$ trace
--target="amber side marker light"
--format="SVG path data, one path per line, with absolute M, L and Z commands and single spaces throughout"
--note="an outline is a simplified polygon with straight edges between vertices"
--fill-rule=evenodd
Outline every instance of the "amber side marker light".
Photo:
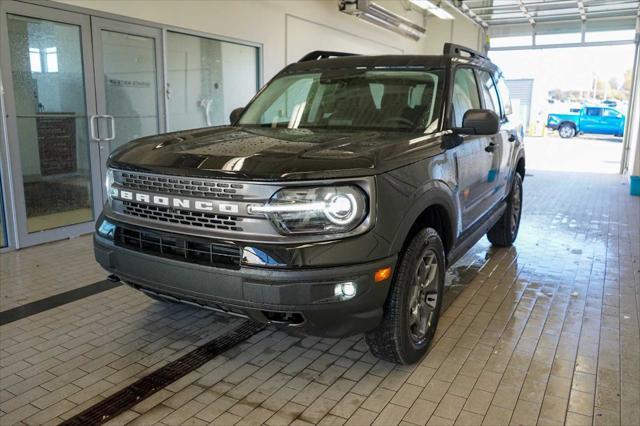
M 390 267 L 386 267 L 380 269 L 375 272 L 374 277 L 374 281 L 376 282 L 380 282 L 389 279 L 391 276 L 392 268 Z

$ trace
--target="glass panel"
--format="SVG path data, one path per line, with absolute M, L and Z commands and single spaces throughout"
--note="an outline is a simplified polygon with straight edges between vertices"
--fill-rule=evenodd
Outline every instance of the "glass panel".
M 112 150 L 120 145 L 137 138 L 158 133 L 158 113 L 155 47 L 155 40 L 150 38 L 103 30 L 101 34 L 104 78 L 106 102 L 106 113 L 113 116 L 115 120 L 115 139 L 111 144 Z
M 172 32 L 167 32 L 167 38 L 169 95 L 168 99 L 169 127 L 171 131 L 227 124 L 232 110 L 246 105 L 256 92 L 258 83 L 257 76 L 257 48 Z
M 16 16 L 8 14 L 8 29 L 14 93 L 17 117 L 17 128 L 23 177 L 28 232 L 35 232 L 93 220 L 90 164 L 85 92 L 80 35 L 80 30 L 78 26 Z
M 540 34 L 536 35 L 536 45 L 550 45 L 556 44 L 581 43 L 581 33 L 562 33 L 560 34 Z
M 620 41 L 630 41 L 634 40 L 635 36 L 635 30 L 631 29 L 632 30 L 624 30 L 602 31 L 593 31 L 585 33 L 585 38 L 586 42 L 597 42 Z
M 525 36 L 516 36 L 500 37 L 490 38 L 490 48 L 508 47 L 517 46 L 529 46 L 533 44 L 533 35 L 527 35 Z
M 472 68 L 461 68 L 456 71 L 454 81 L 454 87 L 452 101 L 452 119 L 454 127 L 462 127 L 464 115 L 469 109 L 480 109 L 480 103 L 478 90 Z

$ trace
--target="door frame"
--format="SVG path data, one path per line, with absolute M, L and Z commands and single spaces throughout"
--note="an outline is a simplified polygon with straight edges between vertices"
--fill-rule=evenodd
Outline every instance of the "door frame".
M 95 165 L 99 164 L 99 154 L 97 148 L 92 145 L 89 134 L 87 136 L 90 168 L 93 220 L 86 222 L 30 233 L 27 229 L 27 220 L 23 176 L 17 125 L 12 73 L 7 71 L 4 80 L 6 99 L 6 125 L 8 136 L 7 142 L 9 157 L 11 161 L 9 173 L 12 183 L 12 198 L 16 222 L 15 247 L 19 248 L 92 232 L 96 217 L 102 205 L 102 199 L 97 199 L 96 195 L 101 193 L 102 184 L 99 173 Z M 0 15 L 2 31 L 0 35 L 0 45 L 2 52 L 0 56 L 0 65 L 5 70 L 11 70 L 8 34 L 8 14 L 79 26 L 80 39 L 85 90 L 85 107 L 88 133 L 90 133 L 89 117 L 96 113 L 96 106 L 93 67 L 91 62 L 92 54 L 90 20 L 88 16 L 10 0 L 1 2 Z
M 158 124 L 157 133 L 165 133 L 167 124 L 164 86 L 165 82 L 164 43 L 162 29 L 142 25 L 135 23 L 130 23 L 93 16 L 90 16 L 93 54 L 93 62 L 97 115 L 107 115 L 106 104 L 106 90 L 104 82 L 104 67 L 101 31 L 109 31 L 154 39 L 155 70 L 156 74 L 156 106 L 158 118 Z M 106 172 L 106 161 L 111 150 L 111 145 L 109 141 L 91 140 L 99 145 L 100 157 L 99 163 L 101 180 L 103 180 Z M 106 202 L 107 198 L 106 189 L 102 184 L 102 199 Z

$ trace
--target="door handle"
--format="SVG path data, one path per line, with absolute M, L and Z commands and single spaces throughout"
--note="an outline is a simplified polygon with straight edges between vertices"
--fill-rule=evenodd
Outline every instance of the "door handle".
M 491 153 L 495 151 L 496 145 L 496 144 L 492 142 L 487 146 L 484 149 L 486 152 Z
M 98 142 L 105 141 L 111 141 L 115 139 L 115 128 L 114 117 L 110 115 L 99 114 L 95 114 L 90 116 L 90 122 L 89 124 L 91 137 L 94 141 Z M 100 138 L 98 134 L 97 127 L 98 119 L 103 118 L 108 120 L 110 124 L 110 133 L 109 131 L 110 137 Z
M 91 139 L 97 142 L 101 141 L 97 133 L 96 124 L 99 117 L 98 115 L 91 115 L 90 118 L 89 124 L 90 132 Z
M 104 115 L 104 117 L 108 120 L 110 131 L 110 136 L 107 137 L 102 140 L 106 141 L 112 141 L 114 140 L 116 136 L 115 127 L 115 120 L 113 116 L 111 115 Z

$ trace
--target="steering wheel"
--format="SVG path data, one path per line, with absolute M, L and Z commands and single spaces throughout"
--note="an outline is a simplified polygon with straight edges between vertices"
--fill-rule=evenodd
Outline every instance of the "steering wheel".
M 404 117 L 398 116 L 394 116 L 396 117 L 388 117 L 383 120 L 381 124 L 384 124 L 390 122 L 400 124 L 404 124 L 408 126 L 409 127 L 414 127 L 414 122 Z

